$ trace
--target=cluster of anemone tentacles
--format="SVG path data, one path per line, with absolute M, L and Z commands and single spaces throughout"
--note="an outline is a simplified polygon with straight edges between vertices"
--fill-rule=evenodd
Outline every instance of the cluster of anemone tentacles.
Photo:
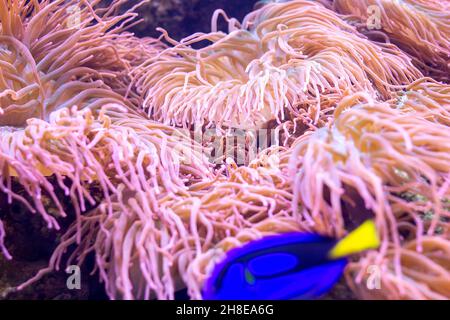
M 73 219 L 73 224 L 63 233 L 47 267 L 15 289 L 23 289 L 64 264 L 82 264 L 89 255 L 95 257 L 95 270 L 111 299 L 174 299 L 176 291 L 185 287 L 193 300 L 202 298 L 202 285 L 216 264 L 229 249 L 269 234 L 306 230 L 340 238 L 366 218 L 374 218 L 382 241 L 381 247 L 356 257 L 346 270 L 346 282 L 359 298 L 450 299 L 450 87 L 447 82 L 450 45 L 448 33 L 449 2 L 409 0 L 400 5 L 393 1 L 290 1 L 262 3 L 240 23 L 219 10 L 213 16 L 211 33 L 197 33 L 177 42 L 163 28 L 161 39 L 137 38 L 126 30 L 138 21 L 133 8 L 120 14 L 121 0 L 105 8 L 100 0 L 0 1 L 0 192 L 10 204 L 20 201 L 30 212 L 40 214 L 50 228 L 58 229 L 62 218 Z M 212 140 L 223 142 L 234 128 L 245 132 L 243 142 L 211 164 Z M 237 161 L 239 152 L 249 152 L 256 138 L 252 133 L 264 130 L 276 133 L 267 146 L 244 164 Z M 382 29 L 375 31 L 365 29 L 366 8 L 373 4 L 380 6 Z M 381 290 L 368 290 L 365 283 L 368 266 L 381 267 Z M 8 236 L 0 219 L 0 250 L 7 259 L 13 258 L 8 249 Z M 192 138 L 213 128 L 214 139 Z M 228 22 L 229 32 L 220 31 L 217 26 L 221 17 Z M 93 197 L 93 187 L 100 191 L 99 197 Z M 65 212 L 67 201 L 74 210 Z

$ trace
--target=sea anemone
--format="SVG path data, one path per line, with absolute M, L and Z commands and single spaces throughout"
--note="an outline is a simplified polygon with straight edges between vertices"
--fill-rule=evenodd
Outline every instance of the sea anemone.
M 201 298 L 201 290 L 207 271 L 199 278 L 196 273 L 203 269 L 203 256 L 214 257 L 210 262 L 217 261 L 229 247 L 225 243 L 238 243 L 244 239 L 244 230 L 254 238 L 271 233 L 298 230 L 302 228 L 292 215 L 291 204 L 292 196 L 289 190 L 288 179 L 263 155 L 247 167 L 238 167 L 231 161 L 226 169 L 227 174 L 218 173 L 215 179 L 204 178 L 184 189 L 156 193 L 153 186 L 148 185 L 138 172 L 126 174 L 126 176 L 135 176 L 140 181 L 130 181 L 137 190 L 132 190 L 124 184 L 120 184 L 111 200 L 112 206 L 105 203 L 80 218 L 80 226 L 73 225 L 63 237 L 52 257 L 48 268 L 44 269 L 21 288 L 40 279 L 43 275 L 60 267 L 63 255 L 72 244 L 78 245 L 67 260 L 68 264 L 75 262 L 80 265 L 90 252 L 95 252 L 97 270 L 110 298 L 138 299 L 173 299 L 177 290 L 187 287 L 191 298 Z M 272 150 L 267 156 L 274 156 L 282 150 Z M 77 239 L 77 232 L 81 232 L 81 243 Z M 154 178 L 159 177 L 162 172 L 155 172 Z M 189 177 L 189 181 L 195 181 L 195 177 Z M 160 158 L 168 156 L 161 152 Z M 170 176 L 169 181 L 178 181 Z M 181 171 L 180 176 L 188 177 Z M 204 173 L 206 168 L 199 168 Z M 142 189 L 138 186 L 142 183 Z
M 0 63 L 2 67 L 0 85 L 0 189 L 7 197 L 9 204 L 14 200 L 22 202 L 31 212 L 39 212 L 50 227 L 59 228 L 55 216 L 49 215 L 43 203 L 43 196 L 48 196 L 62 217 L 66 216 L 60 199 L 56 196 L 55 187 L 48 179 L 52 175 L 56 178 L 57 184 L 71 199 L 78 216 L 86 209 L 85 201 L 95 204 L 88 190 L 93 181 L 100 183 L 105 197 L 116 188 L 111 184 L 107 171 L 109 164 L 103 161 L 108 156 L 103 146 L 97 150 L 99 140 L 111 121 L 140 117 L 138 111 L 134 111 L 133 104 L 117 91 L 126 93 L 128 85 L 121 81 L 125 70 L 133 65 L 133 61 L 139 61 L 131 51 L 126 52 L 118 46 L 113 45 L 114 41 L 134 41 L 131 34 L 118 34 L 135 15 L 130 11 L 121 16 L 110 16 L 120 2 L 107 9 L 94 9 L 97 1 L 87 2 L 69 1 L 38 2 L 15 1 L 2 4 Z M 12 190 L 12 179 L 20 183 L 26 192 L 26 198 Z M 109 140 L 110 152 L 120 157 L 112 148 L 121 142 Z M 156 51 L 159 45 L 150 41 L 146 47 L 154 45 L 155 50 L 146 52 L 146 57 Z M 76 8 L 78 24 L 74 27 L 71 15 Z M 110 116 L 106 119 L 104 114 L 109 112 Z M 122 174 L 119 168 L 115 174 Z M 139 44 L 145 44 L 143 39 Z
M 364 13 L 346 7 L 346 1 L 294 1 L 262 4 L 240 23 L 219 10 L 213 15 L 211 33 L 199 33 L 175 42 L 163 28 L 161 39 L 137 38 L 126 29 L 137 22 L 134 7 L 120 15 L 121 0 L 116 0 L 108 7 L 100 6 L 100 0 L 0 1 L 0 192 L 9 203 L 20 202 L 31 212 L 40 214 L 49 228 L 59 229 L 61 218 L 67 217 L 70 225 L 60 236 L 47 267 L 16 288 L 22 289 L 65 265 L 82 264 L 94 256 L 94 268 L 110 299 L 174 299 L 176 290 L 186 288 L 191 299 L 202 299 L 202 287 L 214 267 L 230 249 L 270 234 L 302 230 L 340 238 L 369 217 L 375 220 L 382 242 L 381 248 L 354 258 L 346 271 L 347 284 L 360 298 L 401 298 L 432 299 L 449 298 L 450 156 L 450 86 L 435 80 L 442 77 L 448 52 L 444 16 L 432 8 L 448 8 L 445 3 L 408 1 L 406 13 L 398 13 L 399 5 L 380 1 L 384 18 L 394 18 L 382 27 L 393 43 L 376 42 L 359 24 Z M 371 291 L 361 282 L 370 280 L 366 272 L 371 265 L 381 268 L 382 291 Z M 14 258 L 7 249 L 4 223 L 0 220 L 0 252 L 8 259 Z M 243 140 L 226 147 L 233 129 L 241 130 Z M 223 16 L 228 23 L 229 32 L 218 31 L 218 20 Z M 412 2 L 427 9 L 416 18 L 412 14 L 416 9 Z M 394 34 L 393 30 L 406 24 L 414 29 Z M 259 134 L 267 129 L 270 135 L 261 146 Z M 416 49 L 411 46 L 415 40 L 427 40 Z M 241 163 L 242 152 L 255 152 Z M 342 16 L 331 9 L 356 15 Z M 358 9 L 370 4 L 358 1 Z
M 110 40 L 115 38 L 121 27 L 113 28 L 116 24 L 133 16 L 130 12 L 121 17 L 109 16 L 109 12 L 96 12 L 88 1 L 81 4 L 76 1 L 29 2 L 16 0 L 12 2 L 2 2 L 2 16 L 0 32 L 2 41 L 0 49 L 2 66 L 1 75 L 1 108 L 3 114 L 0 121 L 2 126 L 25 127 L 27 119 L 34 118 L 46 120 L 54 110 L 76 105 L 94 110 L 108 102 L 126 103 L 105 84 L 125 67 L 116 50 L 111 44 Z M 78 25 L 73 20 L 73 15 L 77 15 Z
M 179 42 L 169 38 L 163 29 L 163 36 L 172 46 L 136 68 L 135 75 L 138 89 L 144 96 L 144 107 L 153 119 L 169 124 L 188 127 L 205 124 L 210 126 L 246 128 L 259 127 L 265 122 L 275 119 L 279 122 L 299 113 L 297 106 L 309 103 L 311 116 L 317 123 L 320 112 L 320 97 L 328 94 L 340 99 L 346 91 L 354 92 L 363 90 L 388 99 L 399 85 L 408 84 L 422 75 L 411 63 L 409 58 L 393 45 L 373 43 L 360 34 L 350 25 L 333 12 L 319 4 L 308 1 L 293 1 L 286 3 L 271 3 L 248 15 L 241 24 L 225 16 L 229 23 L 229 34 L 218 31 L 216 24 L 221 11 L 216 12 L 213 22 L 213 32 L 206 34 L 195 34 Z M 200 50 L 191 47 L 205 41 L 213 42 Z
M 357 295 L 363 299 L 420 300 L 448 300 L 450 296 L 450 276 L 449 272 L 450 266 L 449 256 L 450 252 L 450 240 L 441 236 L 424 236 L 419 242 L 415 239 L 405 242 L 399 250 L 391 247 L 387 250 L 385 258 L 380 262 L 376 254 L 370 254 L 359 261 L 351 263 L 346 271 L 347 282 Z M 399 254 L 402 268 L 402 276 L 398 275 L 395 271 L 394 261 Z M 379 283 L 372 283 L 368 286 L 361 283 L 370 283 L 371 271 L 374 276 L 379 276 Z M 410 223 L 408 226 L 414 235 L 414 226 Z M 372 290 L 377 286 L 384 290 Z M 362 275 L 361 270 L 367 271 Z M 378 270 L 372 267 L 377 266 Z
M 323 232 L 342 236 L 351 226 L 350 222 L 357 223 L 374 216 L 383 242 L 374 263 L 392 259 L 392 267 L 399 283 L 403 282 L 404 248 L 404 229 L 408 230 L 416 244 L 414 251 L 422 251 L 422 240 L 425 236 L 433 238 L 440 234 L 448 235 L 450 214 L 446 202 L 450 195 L 450 127 L 431 118 L 438 104 L 432 97 L 448 102 L 449 96 L 431 91 L 444 85 L 432 84 L 427 97 L 423 91 L 411 91 L 410 96 L 417 100 L 408 99 L 408 106 L 378 102 L 364 92 L 345 97 L 336 108 L 334 124 L 328 128 L 323 128 L 300 137 L 294 143 L 289 165 L 290 176 L 293 176 L 293 210 L 302 215 L 308 224 L 323 226 Z M 365 269 L 360 265 L 358 276 L 360 280 Z M 410 89 L 419 87 L 426 79 L 412 85 Z M 447 280 L 450 275 L 447 270 L 445 276 Z M 444 246 L 448 246 L 450 242 L 444 241 Z M 432 216 L 424 218 L 427 212 Z
M 422 78 L 407 86 L 403 91 L 399 92 L 397 97 L 391 103 L 396 105 L 396 107 L 405 111 L 410 111 L 419 114 L 424 118 L 432 122 L 437 122 L 450 128 L 450 86 L 436 81 L 430 78 Z
M 449 81 L 450 67 L 449 61 L 450 57 L 450 0 L 404 0 L 400 1 L 382 0 L 333 0 L 333 6 L 336 11 L 343 14 L 352 15 L 351 19 L 355 18 L 359 23 L 358 29 L 365 33 L 382 38 L 386 38 L 407 53 L 414 57 L 414 62 L 426 75 L 432 75 L 442 81 Z M 374 22 L 372 18 L 378 19 L 379 25 L 367 25 Z

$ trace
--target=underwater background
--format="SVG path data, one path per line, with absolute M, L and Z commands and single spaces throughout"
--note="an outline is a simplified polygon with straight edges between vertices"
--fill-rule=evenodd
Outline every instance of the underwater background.
M 221 291 L 232 295 L 239 281 L 223 281 L 230 266 L 240 266 L 241 285 L 252 290 L 264 283 L 240 263 L 255 266 L 253 253 L 279 242 L 281 252 L 288 246 L 299 258 L 291 271 L 300 273 L 304 256 L 307 280 L 310 266 L 320 267 L 316 279 L 325 278 L 327 259 L 343 259 L 329 278 L 338 285 L 320 299 L 444 299 L 450 297 L 450 7 L 450 1 L 338 0 L 150 0 L 89 0 L 81 4 L 74 0 L 0 1 L 0 38 L 0 172 L 0 299 L 182 299 L 214 298 Z M 65 264 L 82 268 L 80 290 L 70 290 Z M 262 131 L 268 135 L 251 160 L 249 154 Z M 357 231 L 367 223 L 373 227 L 370 237 Z M 221 152 L 230 134 L 233 140 L 232 149 Z M 277 268 L 262 258 L 264 272 Z M 268 284 L 263 293 L 272 294 L 273 285 Z M 245 140 L 234 143 L 234 133 Z M 186 133 L 183 140 L 178 140 L 180 131 Z M 201 153 L 216 146 L 212 154 Z M 363 247 L 361 238 L 372 244 Z M 288 238 L 296 245 L 283 243 Z M 200 130 L 200 140 L 193 139 Z

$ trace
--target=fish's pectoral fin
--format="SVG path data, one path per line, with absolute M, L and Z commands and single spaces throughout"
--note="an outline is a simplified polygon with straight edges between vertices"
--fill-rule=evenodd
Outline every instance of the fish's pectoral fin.
M 246 283 L 250 285 L 254 285 L 256 281 L 255 277 L 254 276 L 247 267 L 244 272 L 245 279 Z
M 372 220 L 367 220 L 341 240 L 330 250 L 329 255 L 330 258 L 340 258 L 364 251 L 370 249 L 374 249 L 379 248 L 380 242 L 374 221 Z

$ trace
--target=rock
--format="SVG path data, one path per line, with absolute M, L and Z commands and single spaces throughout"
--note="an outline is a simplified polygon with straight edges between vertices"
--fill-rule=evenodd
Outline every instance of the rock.
M 158 37 L 161 33 L 156 30 L 157 26 L 166 29 L 171 37 L 177 40 L 181 39 L 196 32 L 209 32 L 211 29 L 211 17 L 216 9 L 224 9 L 230 17 L 234 17 L 240 20 L 248 13 L 252 10 L 257 0 L 153 0 L 136 10 L 144 21 L 132 29 L 139 36 L 145 36 Z M 137 0 L 127 1 L 127 9 L 139 2 Z

